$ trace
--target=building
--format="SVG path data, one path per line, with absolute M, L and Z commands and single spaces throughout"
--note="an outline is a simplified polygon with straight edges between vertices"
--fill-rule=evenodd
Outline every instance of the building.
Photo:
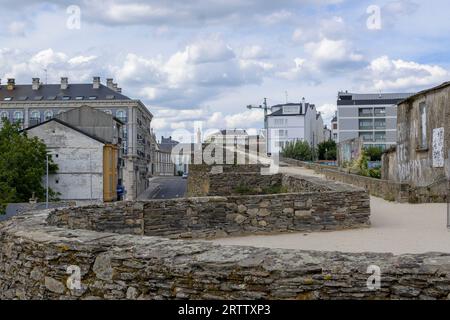
M 351 93 L 347 92 L 338 92 L 337 109 L 337 141 L 342 142 L 351 139 L 362 137 L 364 146 L 375 146 L 384 149 L 396 144 L 396 130 L 397 108 L 396 104 L 412 95 L 411 93 L 367 94 L 361 94 Z
M 338 122 L 337 111 L 336 111 L 334 116 L 331 121 L 331 139 L 336 142 L 338 142 Z
M 309 104 L 304 100 L 300 103 L 291 103 L 276 105 L 271 107 L 271 113 L 267 117 L 267 150 L 269 154 L 280 152 L 288 143 L 299 140 L 308 142 L 311 146 L 315 147 L 324 140 L 323 126 L 323 119 L 317 112 L 314 104 Z
M 103 139 L 57 118 L 52 118 L 25 129 L 30 137 L 37 137 L 45 143 L 54 161 L 58 166 L 58 172 L 49 176 L 49 187 L 61 195 L 57 196 L 62 200 L 95 201 L 112 201 L 117 200 L 117 185 L 120 174 L 119 153 L 120 145 L 117 139 L 120 130 L 119 125 L 112 140 Z
M 332 130 L 330 130 L 327 126 L 326 124 L 323 129 L 324 142 L 325 141 L 333 140 L 332 139 Z
M 106 85 L 102 84 L 99 77 L 94 77 L 91 84 L 70 84 L 67 77 L 62 77 L 60 84 L 42 84 L 39 78 L 32 78 L 32 84 L 26 85 L 16 85 L 15 79 L 8 79 L 7 85 L 0 85 L 0 117 L 8 119 L 13 122 L 19 122 L 26 128 L 46 121 L 63 112 L 86 105 L 112 115 L 125 124 L 123 128 L 124 136 L 122 146 L 124 157 L 123 184 L 126 192 L 125 199 L 133 200 L 148 187 L 149 182 L 152 152 L 155 148 L 152 144 L 151 133 L 151 122 L 153 115 L 140 100 L 134 100 L 122 94 L 122 91 L 112 79 L 107 79 Z
M 156 140 L 156 136 L 152 131 L 152 138 L 155 142 L 154 158 L 152 161 L 151 173 L 155 176 L 171 176 L 175 175 L 175 165 L 172 160 L 171 153 L 173 146 L 172 144 L 164 143 L 158 143 Z M 164 138 L 163 136 L 161 142 Z
M 418 93 L 399 103 L 398 108 L 396 147 L 388 151 L 383 157 L 383 178 L 401 183 L 408 184 L 411 189 L 418 188 L 427 192 L 431 197 L 446 199 L 447 195 L 447 182 L 450 177 L 450 164 L 449 160 L 450 142 L 450 81 L 441 85 Z

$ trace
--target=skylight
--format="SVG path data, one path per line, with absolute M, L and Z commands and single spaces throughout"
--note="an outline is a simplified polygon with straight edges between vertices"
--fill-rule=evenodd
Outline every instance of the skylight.
M 64 96 L 63 95 L 62 100 L 69 100 L 72 98 L 69 96 Z
M 115 95 L 106 95 L 106 97 L 104 97 L 108 100 L 112 100 L 115 99 Z
M 97 98 L 97 96 L 89 96 L 89 100 L 96 100 Z
M 82 100 L 85 98 L 82 96 L 78 96 L 74 99 L 77 100 Z
M 49 96 L 48 95 L 47 100 L 55 100 L 56 98 L 56 96 Z
M 6 97 L 2 100 L 6 101 L 10 101 L 14 98 L 10 97 Z

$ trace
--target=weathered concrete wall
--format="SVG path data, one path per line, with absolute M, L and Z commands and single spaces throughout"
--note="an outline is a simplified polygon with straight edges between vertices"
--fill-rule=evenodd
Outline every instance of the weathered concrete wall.
M 382 253 L 349 253 L 306 251 L 215 245 L 201 241 L 170 240 L 159 237 L 147 237 L 80 230 L 75 231 L 46 225 L 47 212 L 38 212 L 22 218 L 16 218 L 0 225 L 0 299 L 240 299 L 450 299 L 450 254 L 434 253 L 396 256 Z M 379 266 L 381 273 L 381 289 L 371 290 L 367 287 L 368 269 L 371 265 Z M 79 269 L 79 286 L 70 285 L 76 282 Z
M 448 112 L 450 100 L 450 88 L 448 87 L 441 90 L 433 91 L 409 101 L 404 102 L 398 106 L 397 129 L 397 138 L 396 163 L 395 163 L 397 174 L 397 182 L 408 183 L 413 187 L 422 187 L 430 185 L 443 178 L 448 177 L 448 143 L 444 141 L 444 164 L 441 166 L 434 166 L 433 161 L 433 131 L 438 128 L 444 128 L 444 133 L 448 131 L 450 127 L 450 123 L 445 119 Z M 419 104 L 425 102 L 427 110 L 426 117 L 427 133 L 427 148 L 422 150 L 419 148 L 420 130 L 420 117 Z
M 156 200 L 140 202 L 120 202 L 105 206 L 101 205 L 56 210 L 49 217 L 49 224 L 76 229 L 86 229 L 100 231 L 153 236 L 161 236 L 177 238 L 206 238 L 287 232 L 305 232 L 366 227 L 370 225 L 370 204 L 368 196 L 365 191 L 338 184 L 327 183 L 334 186 L 334 190 L 326 190 L 324 185 L 312 190 L 313 182 L 299 180 L 297 188 L 303 186 L 309 188 L 307 192 L 270 195 L 215 197 L 187 198 L 168 200 Z
M 358 159 L 362 151 L 363 141 L 361 137 L 348 140 L 338 143 L 337 148 L 337 161 L 339 166 L 344 166 L 345 164 L 357 159 Z
M 103 201 L 103 145 L 102 143 L 76 131 L 55 121 L 52 121 L 29 130 L 28 133 L 31 137 L 35 136 L 43 140 L 53 155 L 52 158 L 59 168 L 58 173 L 50 176 L 49 181 L 50 188 L 60 193 L 59 198 L 63 200 L 96 200 Z

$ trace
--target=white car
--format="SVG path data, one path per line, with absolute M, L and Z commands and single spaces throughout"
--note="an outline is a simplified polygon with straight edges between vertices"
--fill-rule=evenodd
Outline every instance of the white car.
M 182 177 L 183 179 L 187 179 L 188 177 L 188 173 L 183 173 Z

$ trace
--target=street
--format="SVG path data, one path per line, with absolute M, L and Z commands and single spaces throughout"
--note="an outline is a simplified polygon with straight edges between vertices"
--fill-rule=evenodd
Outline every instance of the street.
M 183 179 L 178 176 L 163 176 L 159 177 L 156 177 L 151 180 L 151 184 L 158 184 L 160 189 L 155 192 L 149 199 L 162 199 L 181 198 L 185 196 L 187 185 L 187 179 Z

